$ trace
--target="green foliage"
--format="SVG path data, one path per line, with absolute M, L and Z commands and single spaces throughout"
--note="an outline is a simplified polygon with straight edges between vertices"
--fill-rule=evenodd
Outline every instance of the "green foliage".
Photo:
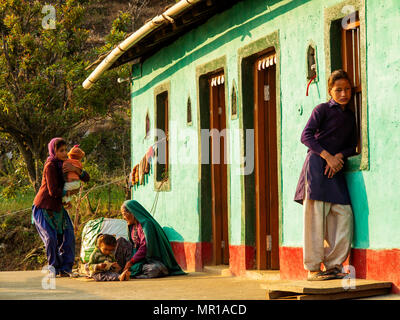
M 21 157 L 17 157 L 18 153 L 15 152 L 10 154 L 12 154 L 13 158 L 9 160 L 5 160 L 7 163 L 7 167 L 8 175 L 0 179 L 0 199 L 16 199 L 18 195 L 22 193 L 24 194 L 29 192 L 32 188 L 32 186 L 29 182 L 28 173 L 24 162 Z
M 132 17 L 130 13 L 126 12 L 119 12 L 119 14 L 117 18 L 113 21 L 112 26 L 110 33 L 106 36 L 106 42 L 109 46 L 113 46 L 119 43 L 124 40 L 125 37 L 129 31 L 132 23 Z
M 117 127 L 113 130 L 108 130 L 90 134 L 90 135 L 82 139 L 80 145 L 83 150 L 88 153 L 87 159 L 87 163 L 99 166 L 101 171 L 109 175 L 121 174 L 124 167 L 130 167 L 130 160 L 129 131 L 120 133 Z
M 47 156 L 47 144 L 54 136 L 63 136 L 72 144 L 80 143 L 87 156 L 83 164 L 92 181 L 85 185 L 83 194 L 93 187 L 97 187 L 78 203 L 78 198 L 74 196 L 73 207 L 69 211 L 72 221 L 77 216 L 79 221 L 76 233 L 77 253 L 80 249 L 80 235 L 85 222 L 100 216 L 120 217 L 119 209 L 127 194 L 124 183 L 124 175 L 130 166 L 130 128 L 129 87 L 127 83 L 117 84 L 118 77 L 125 78 L 130 75 L 130 67 L 126 66 L 107 71 L 90 90 L 83 89 L 82 83 L 92 70 L 85 70 L 100 54 L 108 52 L 130 32 L 130 13 L 120 12 L 113 24 L 104 46 L 94 48 L 88 41 L 90 33 L 84 23 L 87 16 L 91 14 L 88 4 L 96 0 L 70 0 L 49 2 L 40 0 L 0 0 L 0 215 L 30 208 L 36 193 L 30 181 L 40 185 L 43 163 Z M 36 269 L 47 263 L 43 245 L 34 227 L 30 223 L 31 210 L 0 217 L 0 243 L 6 244 L 7 250 L 0 251 L 0 270 L 11 270 Z M 78 132 L 80 127 L 93 118 L 109 120 L 111 128 L 96 131 L 86 136 Z M 42 21 L 46 14 L 41 11 L 45 4 L 53 5 L 56 10 L 55 29 L 43 29 Z M 98 187 L 119 178 L 120 182 L 102 187 Z M 36 248 L 42 249 L 32 254 L 29 253 Z M 11 153 L 11 160 L 5 155 Z M 122 117 L 120 110 L 124 110 Z
M 111 71 L 93 86 L 92 90 L 84 90 L 81 84 L 88 75 L 86 68 L 98 52 L 87 45 L 89 31 L 83 27 L 85 15 L 90 13 L 85 10 L 85 5 L 88 1 L 69 0 L 52 4 L 56 10 L 55 29 L 46 29 L 42 27 L 42 21 L 46 16 L 41 12 L 46 1 L 10 0 L 0 0 L 0 31 L 2 46 L 0 46 L 0 129 L 14 139 L 22 153 L 31 180 L 37 188 L 41 179 L 37 161 L 44 161 L 47 155 L 47 143 L 55 136 L 63 136 L 88 119 L 104 116 L 116 105 L 125 103 L 129 96 L 128 87 L 115 85 L 119 74 L 117 70 Z M 124 37 L 122 28 L 128 17 L 121 15 L 120 21 L 115 24 L 115 38 Z
M 9 185 L 2 189 L 1 193 L 1 197 L 5 198 L 6 199 L 16 199 L 19 190 L 27 191 L 30 187 L 31 186 L 25 186 L 21 188 L 20 188 L 13 182 L 12 181 Z
M 97 163 L 91 162 L 87 160 L 83 162 L 83 167 L 85 171 L 87 171 L 90 176 L 90 181 L 85 186 L 89 188 L 94 186 L 100 184 L 104 183 L 104 172 L 100 171 Z
M 4 193 L 4 188 L 0 186 L 0 215 L 8 213 L 31 208 L 35 194 L 36 194 L 33 188 L 30 185 L 25 188 L 16 188 L 15 191 L 12 191 L 14 197 L 5 197 Z M 0 218 L 0 222 L 2 221 Z

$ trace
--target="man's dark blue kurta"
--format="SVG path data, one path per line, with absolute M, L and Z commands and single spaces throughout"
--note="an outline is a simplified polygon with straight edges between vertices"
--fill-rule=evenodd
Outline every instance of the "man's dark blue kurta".
M 328 151 L 332 156 L 338 153 L 343 153 L 344 159 L 355 154 L 357 142 L 357 134 L 354 113 L 346 107 L 343 112 L 340 105 L 332 99 L 329 102 L 321 104 L 315 107 L 301 135 L 301 142 L 309 148 L 301 173 L 298 183 L 294 200 L 302 204 L 305 193 L 305 178 L 307 178 L 307 189 L 308 199 L 317 200 L 339 204 L 351 204 L 343 169 L 338 172 L 331 178 L 324 174 L 325 168 L 327 163 L 319 154 L 324 150 Z

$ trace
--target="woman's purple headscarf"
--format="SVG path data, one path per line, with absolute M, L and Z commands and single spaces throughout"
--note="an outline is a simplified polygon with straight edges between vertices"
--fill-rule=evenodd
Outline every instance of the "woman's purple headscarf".
M 56 137 L 51 140 L 48 145 L 49 157 L 47 158 L 47 162 L 53 161 L 57 163 L 59 167 L 62 167 L 62 164 L 64 162 L 56 158 L 56 150 L 55 145 L 57 141 L 62 140 L 62 138 L 58 137 Z

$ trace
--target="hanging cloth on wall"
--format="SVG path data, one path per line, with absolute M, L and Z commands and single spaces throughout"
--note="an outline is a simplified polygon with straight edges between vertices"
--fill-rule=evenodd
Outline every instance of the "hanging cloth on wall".
M 147 159 L 145 155 L 140 162 L 139 165 L 139 183 L 140 185 L 144 184 L 144 179 L 145 171 L 147 164 Z
M 148 182 L 148 178 L 147 175 L 151 173 L 152 173 L 152 160 L 155 154 L 155 150 L 157 146 L 156 146 L 158 142 L 154 145 L 149 147 L 149 148 L 144 156 L 141 160 L 139 164 L 135 165 L 132 170 L 129 177 L 129 181 L 130 187 L 134 186 L 134 190 L 136 190 L 137 186 L 140 185 L 144 185 Z M 160 142 L 165 139 L 165 138 L 159 141 Z
M 147 165 L 145 171 L 146 174 L 151 173 L 152 173 L 152 158 L 153 158 L 155 153 L 154 150 L 153 146 L 150 146 L 147 152 L 146 153 Z
M 139 170 L 139 165 L 137 165 L 133 167 L 131 174 L 131 183 L 134 187 L 136 185 L 139 180 L 139 176 L 138 173 L 139 175 L 138 168 Z

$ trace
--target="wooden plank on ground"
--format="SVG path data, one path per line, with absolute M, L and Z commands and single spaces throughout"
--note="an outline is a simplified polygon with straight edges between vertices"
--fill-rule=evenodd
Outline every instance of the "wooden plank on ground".
M 340 293 L 330 294 L 311 294 L 307 295 L 301 294 L 297 294 L 286 292 L 277 292 L 267 293 L 267 300 L 336 300 L 355 299 L 389 294 L 391 289 L 385 288 L 383 289 L 378 289 L 358 291 L 352 291 Z
M 330 294 L 357 291 L 391 288 L 392 284 L 391 282 L 379 281 L 360 279 L 333 279 L 335 280 L 315 281 L 308 281 L 304 280 L 294 281 L 283 281 L 271 282 L 267 284 L 270 294 L 275 294 L 274 291 L 289 292 L 300 294 Z
M 302 300 L 335 300 L 354 299 L 368 297 L 388 294 L 390 292 L 390 288 L 380 288 L 382 289 L 377 289 L 357 291 L 349 291 L 340 293 L 330 294 L 305 295 L 302 295 L 297 299 Z
M 294 294 L 293 292 L 279 291 L 277 291 L 267 290 L 267 297 L 266 295 L 267 300 L 272 300 L 282 298 L 282 297 L 293 296 Z
M 283 296 L 275 300 L 338 300 L 353 299 L 383 295 L 390 293 L 390 289 L 385 288 L 383 289 L 378 289 L 358 291 L 350 291 L 341 293 L 329 294 L 324 294 L 294 295 Z

